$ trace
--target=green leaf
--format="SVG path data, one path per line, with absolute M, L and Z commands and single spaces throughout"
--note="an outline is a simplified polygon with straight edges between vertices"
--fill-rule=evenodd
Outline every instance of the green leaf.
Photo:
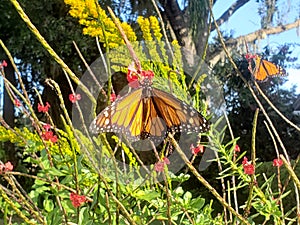
M 186 192 L 183 197 L 184 201 L 185 206 L 186 205 L 190 203 L 188 202 L 190 202 L 192 198 L 192 194 L 190 192 Z
M 205 203 L 205 199 L 200 197 L 199 197 L 195 199 L 193 199 L 191 200 L 190 205 L 191 208 L 199 210 L 203 207 Z
M 54 208 L 54 204 L 52 200 L 51 199 L 47 199 L 43 201 L 43 204 L 44 208 L 47 212 L 51 212 Z

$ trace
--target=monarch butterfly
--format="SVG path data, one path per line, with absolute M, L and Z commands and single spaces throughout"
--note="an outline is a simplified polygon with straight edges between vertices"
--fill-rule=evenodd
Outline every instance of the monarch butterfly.
M 254 55 L 253 58 L 255 65 L 255 67 L 253 73 L 254 78 L 259 81 L 263 81 L 267 79 L 268 77 L 277 76 L 283 76 L 287 73 L 286 72 L 283 68 L 268 61 L 263 59 L 260 57 L 256 55 Z
M 149 138 L 150 139 L 158 139 L 166 135 L 167 132 L 206 132 L 209 128 L 209 122 L 196 110 L 182 101 L 176 98 L 172 95 L 156 88 L 152 87 L 151 76 L 145 76 L 143 80 L 139 82 L 139 87 L 126 95 L 118 99 L 102 111 L 90 125 L 90 131 L 95 134 L 101 132 L 112 132 L 125 134 L 128 140 L 133 142 Z

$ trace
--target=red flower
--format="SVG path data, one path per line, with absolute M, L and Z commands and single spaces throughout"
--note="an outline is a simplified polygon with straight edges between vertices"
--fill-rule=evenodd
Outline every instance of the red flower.
M 283 161 L 280 159 L 274 159 L 273 162 L 273 166 L 280 167 L 283 165 Z
M 242 163 L 242 165 L 244 165 L 248 163 L 249 163 L 247 157 L 244 157 Z
M 7 162 L 4 164 L 0 164 L 0 174 L 4 173 L 2 172 L 12 171 L 13 170 L 13 166 L 9 160 L 8 162 Z
M 154 78 L 154 74 L 153 71 L 149 70 L 145 71 L 141 71 L 141 77 L 145 78 L 149 78 L 147 79 L 152 80 Z
M 244 173 L 250 175 L 254 174 L 254 170 L 255 171 L 254 165 L 250 164 L 247 164 L 243 166 L 244 170 Z
M 38 112 L 43 112 L 44 113 L 48 112 L 48 111 L 50 107 L 50 105 L 47 101 L 45 106 L 40 105 L 40 103 L 38 103 Z
M 169 165 L 170 163 L 169 159 L 166 157 L 165 158 L 164 156 L 163 161 L 166 165 Z
M 71 193 L 70 195 L 70 199 L 72 203 L 72 205 L 76 208 L 78 208 L 82 203 L 86 202 L 86 197 L 82 195 L 79 195 L 75 193 Z
M 127 76 L 127 80 L 129 84 L 128 84 L 130 87 L 135 88 L 139 87 L 138 77 L 137 73 L 133 72 L 129 70 L 128 71 Z
M 255 168 L 253 164 L 250 164 L 252 163 L 248 161 L 247 157 L 244 157 L 242 163 L 244 171 L 244 173 L 250 175 L 254 174 L 255 170 Z
M 256 55 L 255 54 L 247 53 L 245 56 L 246 60 L 250 61 L 251 59 L 256 58 Z
M 164 158 L 160 161 L 156 163 L 155 163 L 154 167 L 155 171 L 159 172 L 163 172 L 164 170 L 164 165 L 169 165 L 170 163 L 169 159 L 166 157 L 162 157 Z
M 234 150 L 236 152 L 240 152 L 240 148 L 236 143 Z
M 12 171 L 13 170 L 13 166 L 10 161 L 9 161 L 5 163 L 5 171 Z
M 51 125 L 50 124 L 47 124 L 43 125 L 43 128 L 47 131 L 49 131 L 51 129 Z
M 43 140 L 47 141 L 51 141 L 53 143 L 57 142 L 58 139 L 56 135 L 55 134 L 54 136 L 52 131 L 46 131 L 44 132 L 43 132 L 42 136 Z
M 18 99 L 14 99 L 14 105 L 17 105 L 15 106 L 20 107 L 21 105 L 20 101 Z
M 73 103 L 74 103 L 79 100 L 81 99 L 81 95 L 79 94 L 74 95 L 76 94 L 69 94 L 69 100 Z
M 155 162 L 154 168 L 156 172 L 163 172 L 164 170 L 164 165 L 165 163 L 161 161 L 160 161 L 156 163 Z
M 143 70 L 139 71 L 135 68 L 133 63 L 128 66 L 127 80 L 129 83 L 128 85 L 133 88 L 136 88 L 140 86 L 139 80 L 141 81 L 146 78 L 151 81 L 153 79 L 154 75 L 153 71 L 149 70 Z
M 121 97 L 118 95 L 117 94 L 117 97 L 115 93 L 112 93 L 110 96 L 110 101 L 113 102 L 117 99 Z
M 4 68 L 2 67 L 7 67 L 7 63 L 4 59 L 1 64 L 0 62 L 0 69 Z
M 196 147 L 195 148 L 193 144 L 191 144 L 190 149 L 194 155 L 197 155 L 199 152 L 202 153 L 204 152 L 204 146 L 200 144 L 196 145 L 198 146 Z
M 2 62 L 2 66 L 5 67 L 7 67 L 7 63 L 4 59 Z

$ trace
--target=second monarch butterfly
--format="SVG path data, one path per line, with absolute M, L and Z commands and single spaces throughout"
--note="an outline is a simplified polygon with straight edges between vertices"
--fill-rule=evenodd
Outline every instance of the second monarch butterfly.
M 90 125 L 90 130 L 92 133 L 109 132 L 121 133 L 125 135 L 128 140 L 132 142 L 149 138 L 152 139 L 156 139 L 166 135 L 167 132 L 206 132 L 209 128 L 209 123 L 197 110 L 170 94 L 155 88 L 151 86 L 152 82 L 151 77 L 147 76 L 142 78 L 142 81 L 139 81 L 140 87 L 118 99 L 102 111 Z
M 255 65 L 255 67 L 253 71 L 253 75 L 255 79 L 259 81 L 263 81 L 267 79 L 269 77 L 276 76 L 280 76 L 278 75 L 284 76 L 286 73 L 286 71 L 281 67 L 273 63 L 263 59 L 259 56 L 257 55 L 253 55 L 252 57 L 254 61 Z

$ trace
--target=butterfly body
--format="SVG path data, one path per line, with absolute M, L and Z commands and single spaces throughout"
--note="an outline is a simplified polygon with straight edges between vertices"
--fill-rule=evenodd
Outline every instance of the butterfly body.
M 168 132 L 206 132 L 209 128 L 208 121 L 197 111 L 192 107 L 168 93 L 151 86 L 151 81 L 145 79 L 141 86 L 114 102 L 103 110 L 92 123 L 90 126 L 90 130 L 92 133 L 109 132 L 121 133 L 125 135 L 129 141 L 136 141 L 149 138 L 154 139 L 165 137 Z
M 255 67 L 253 71 L 253 75 L 255 79 L 259 81 L 263 81 L 267 79 L 268 77 L 279 76 L 284 76 L 286 73 L 286 71 L 281 67 L 273 63 L 263 59 L 259 56 L 255 55 L 255 57 L 253 58 L 255 65 Z

